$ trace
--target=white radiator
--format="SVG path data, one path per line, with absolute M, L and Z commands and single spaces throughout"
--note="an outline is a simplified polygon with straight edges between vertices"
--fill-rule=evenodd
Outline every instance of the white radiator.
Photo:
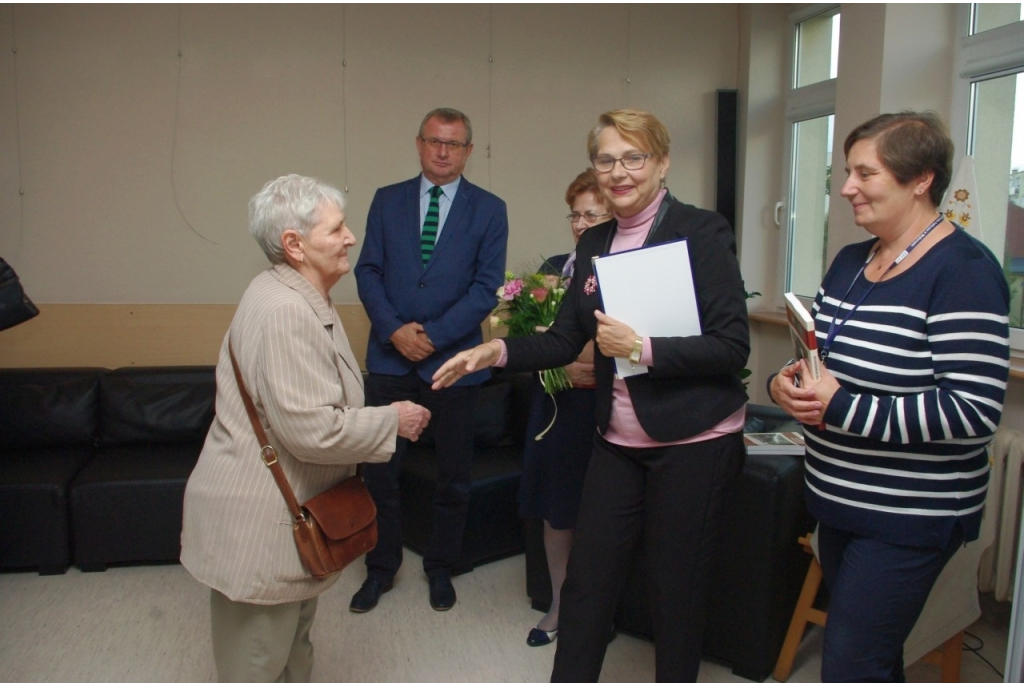
M 991 446 L 991 458 L 992 468 L 987 503 L 994 503 L 997 507 L 996 512 L 987 512 L 997 514 L 997 526 L 995 542 L 982 556 L 979 568 L 979 591 L 992 592 L 998 601 L 1011 601 L 1012 597 L 1018 541 L 1020 536 L 1022 482 L 1024 478 L 1024 433 L 1011 429 L 998 429 Z

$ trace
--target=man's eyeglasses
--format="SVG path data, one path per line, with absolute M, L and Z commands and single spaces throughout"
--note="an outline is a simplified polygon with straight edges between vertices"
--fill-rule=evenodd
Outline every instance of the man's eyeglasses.
M 437 151 L 444 147 L 445 147 L 451 152 L 458 152 L 468 147 L 470 144 L 457 141 L 448 141 L 435 138 L 424 138 L 420 137 L 420 140 L 429 146 L 432 150 Z
M 597 156 L 591 159 L 594 169 L 599 173 L 606 173 L 611 172 L 614 167 L 616 162 L 620 162 L 625 170 L 634 171 L 639 170 L 643 168 L 647 159 L 652 156 L 650 153 L 633 153 L 619 158 L 615 158 L 605 155 Z
M 571 213 L 566 217 L 572 225 L 573 224 L 577 223 L 582 219 L 591 224 L 595 223 L 611 215 L 607 213 L 598 214 L 592 211 L 588 211 L 584 213 L 579 213 L 575 212 Z

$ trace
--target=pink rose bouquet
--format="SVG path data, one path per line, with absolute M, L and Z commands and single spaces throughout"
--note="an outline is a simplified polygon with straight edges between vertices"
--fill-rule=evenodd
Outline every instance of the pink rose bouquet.
M 566 285 L 558 275 L 535 273 L 518 276 L 511 272 L 506 272 L 504 284 L 497 291 L 498 304 L 492 314 L 491 327 L 507 327 L 509 337 L 533 335 L 546 329 L 552 325 L 566 291 Z M 540 371 L 540 377 L 546 393 L 552 394 L 572 386 L 563 367 Z

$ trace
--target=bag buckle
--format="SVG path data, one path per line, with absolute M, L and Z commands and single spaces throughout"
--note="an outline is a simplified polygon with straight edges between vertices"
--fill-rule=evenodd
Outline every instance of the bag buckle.
M 261 459 L 268 468 L 277 463 L 278 459 L 275 449 L 270 445 L 266 445 L 261 448 Z

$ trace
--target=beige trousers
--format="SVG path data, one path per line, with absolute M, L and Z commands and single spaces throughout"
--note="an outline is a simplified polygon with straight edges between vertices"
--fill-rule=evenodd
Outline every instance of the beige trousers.
M 211 589 L 211 616 L 213 651 L 219 682 L 310 682 L 313 661 L 313 648 L 308 635 L 316 613 L 318 598 L 276 605 L 261 605 L 232 601 L 220 592 Z

